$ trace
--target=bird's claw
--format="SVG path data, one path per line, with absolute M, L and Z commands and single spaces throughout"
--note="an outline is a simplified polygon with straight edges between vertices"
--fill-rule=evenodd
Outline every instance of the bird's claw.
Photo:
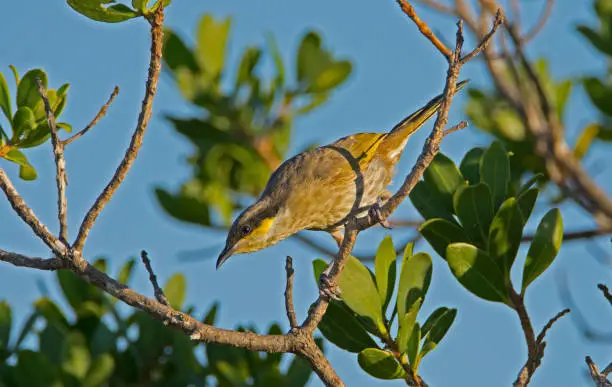
M 333 267 L 333 261 L 321 274 L 318 285 L 319 287 L 319 292 L 320 296 L 337 301 L 341 301 L 341 292 L 336 280 L 332 280 L 329 275 L 332 267 Z
M 379 199 L 377 202 L 372 205 L 368 211 L 370 216 L 374 219 L 376 223 L 380 224 L 383 228 L 387 229 L 391 229 L 392 228 L 390 224 L 387 219 L 383 217 L 381 209 L 382 205 L 382 200 Z

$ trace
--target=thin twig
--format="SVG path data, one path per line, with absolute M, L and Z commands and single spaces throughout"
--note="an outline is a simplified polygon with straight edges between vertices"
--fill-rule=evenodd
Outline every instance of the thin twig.
M 167 299 L 163 291 L 157 282 L 157 278 L 152 268 L 147 252 L 143 250 L 141 253 L 141 259 L 149 275 L 149 279 L 154 289 L 154 294 L 157 301 L 164 305 L 168 306 L 169 304 Z
M 472 59 L 482 51 L 485 50 L 488 45 L 492 39 L 497 30 L 502 23 L 504 19 L 501 9 L 498 9 L 496 15 L 495 20 L 493 26 L 489 32 L 483 37 L 479 45 L 475 48 L 469 53 L 465 55 L 460 59 L 463 64 Z
M 607 379 L 606 375 L 599 372 L 596 365 L 595 365 L 590 356 L 586 356 L 585 360 L 589 369 L 590 374 L 597 387 L 612 387 L 612 383 Z
M 152 107 L 157 88 L 161 67 L 163 36 L 162 24 L 164 19 L 164 15 L 163 11 L 156 11 L 148 20 L 151 26 L 151 41 L 149 70 L 145 90 L 145 96 L 143 100 L 136 128 L 134 132 L 129 146 L 119 166 L 111 179 L 90 209 L 86 215 L 80 227 L 78 235 L 73 247 L 75 251 L 80 252 L 84 245 L 87 237 L 96 219 L 105 206 L 111 199 L 113 195 L 125 178 L 139 152 L 149 122 L 152 114 Z
M 545 6 L 543 11 L 538 21 L 520 40 L 522 45 L 526 44 L 528 42 L 538 35 L 539 33 L 544 27 L 547 23 L 549 18 L 552 13 L 554 2 L 554 0 L 546 0 Z
M 48 258 L 48 259 L 33 257 L 29 257 L 19 254 L 2 250 L 0 248 L 0 261 L 7 262 L 15 266 L 20 267 L 32 268 L 42 270 L 48 270 L 53 271 L 61 269 L 66 267 L 65 262 L 57 258 Z
M 468 125 L 467 121 L 461 121 L 460 123 L 450 128 L 443 131 L 443 136 L 446 136 L 452 133 L 463 129 L 468 126 Z
M 101 107 L 97 114 L 91 122 L 83 129 L 74 135 L 65 140 L 62 141 L 62 144 L 64 147 L 77 139 L 81 137 L 85 134 L 98 123 L 100 119 L 104 117 L 110 105 L 118 94 L 119 92 L 119 87 L 115 85 L 115 87 L 107 102 Z
M 426 38 L 430 40 L 433 45 L 448 59 L 451 57 L 452 53 L 435 35 L 426 23 L 419 18 L 414 9 L 412 5 L 406 0 L 397 0 L 397 2 L 404 13 L 415 23 L 419 30 Z
M 536 342 L 538 345 L 544 342 L 545 337 L 549 329 L 561 318 L 567 314 L 571 311 L 568 307 L 558 313 L 552 318 L 551 318 L 541 331 L 536 340 Z
M 32 230 L 51 250 L 56 255 L 61 256 L 66 253 L 67 249 L 64 243 L 58 240 L 36 216 L 30 207 L 25 202 L 13 185 L 11 181 L 4 171 L 0 167 L 0 188 L 5 194 L 12 208 L 23 221 L 30 226 Z
M 608 287 L 606 285 L 602 284 L 598 284 L 597 286 L 602 292 L 604 296 L 608 301 L 612 306 L 612 295 L 609 291 Z
M 49 101 L 45 88 L 40 78 L 36 79 L 39 94 L 43 101 L 48 125 L 50 129 L 52 146 L 55 160 L 56 170 L 56 181 L 58 197 L 58 217 L 60 228 L 59 238 L 64 244 L 68 245 L 67 225 L 67 206 L 66 189 L 67 185 L 66 166 L 65 160 L 63 154 L 63 146 L 58 136 L 54 112 Z
M 287 316 L 290 324 L 291 329 L 296 329 L 299 325 L 297 319 L 295 310 L 293 302 L 293 285 L 294 271 L 292 263 L 292 257 L 287 256 L 285 270 L 286 268 L 286 289 L 284 294 L 285 298 L 285 304 Z

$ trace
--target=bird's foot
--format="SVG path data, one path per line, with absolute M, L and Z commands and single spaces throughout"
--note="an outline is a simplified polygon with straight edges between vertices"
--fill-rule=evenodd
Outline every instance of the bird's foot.
M 375 221 L 375 222 L 379 224 L 386 229 L 390 229 L 392 228 L 390 224 L 387 219 L 383 217 L 381 209 L 382 205 L 382 200 L 379 198 L 376 203 L 373 204 L 368 211 L 371 218 L 372 217 Z
M 332 263 L 322 272 L 318 283 L 320 296 L 324 297 L 338 301 L 341 300 L 341 292 L 339 287 L 337 281 L 330 278 L 330 273 L 334 263 L 332 260 Z

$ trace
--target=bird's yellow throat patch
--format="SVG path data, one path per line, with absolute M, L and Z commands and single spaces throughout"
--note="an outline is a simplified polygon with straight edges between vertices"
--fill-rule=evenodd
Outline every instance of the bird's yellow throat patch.
M 267 218 L 263 219 L 257 228 L 251 232 L 249 236 L 251 237 L 255 237 L 260 236 L 267 234 L 270 229 L 272 226 L 275 220 L 275 218 L 271 217 L 272 218 Z

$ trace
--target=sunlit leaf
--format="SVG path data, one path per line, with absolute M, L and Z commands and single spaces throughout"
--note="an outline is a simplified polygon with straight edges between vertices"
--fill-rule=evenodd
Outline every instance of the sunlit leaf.
M 358 362 L 362 369 L 372 376 L 373 376 L 379 379 L 385 379 L 389 380 L 394 379 L 400 379 L 404 377 L 405 371 L 392 354 L 387 351 L 373 348 L 368 348 L 359 353 Z

